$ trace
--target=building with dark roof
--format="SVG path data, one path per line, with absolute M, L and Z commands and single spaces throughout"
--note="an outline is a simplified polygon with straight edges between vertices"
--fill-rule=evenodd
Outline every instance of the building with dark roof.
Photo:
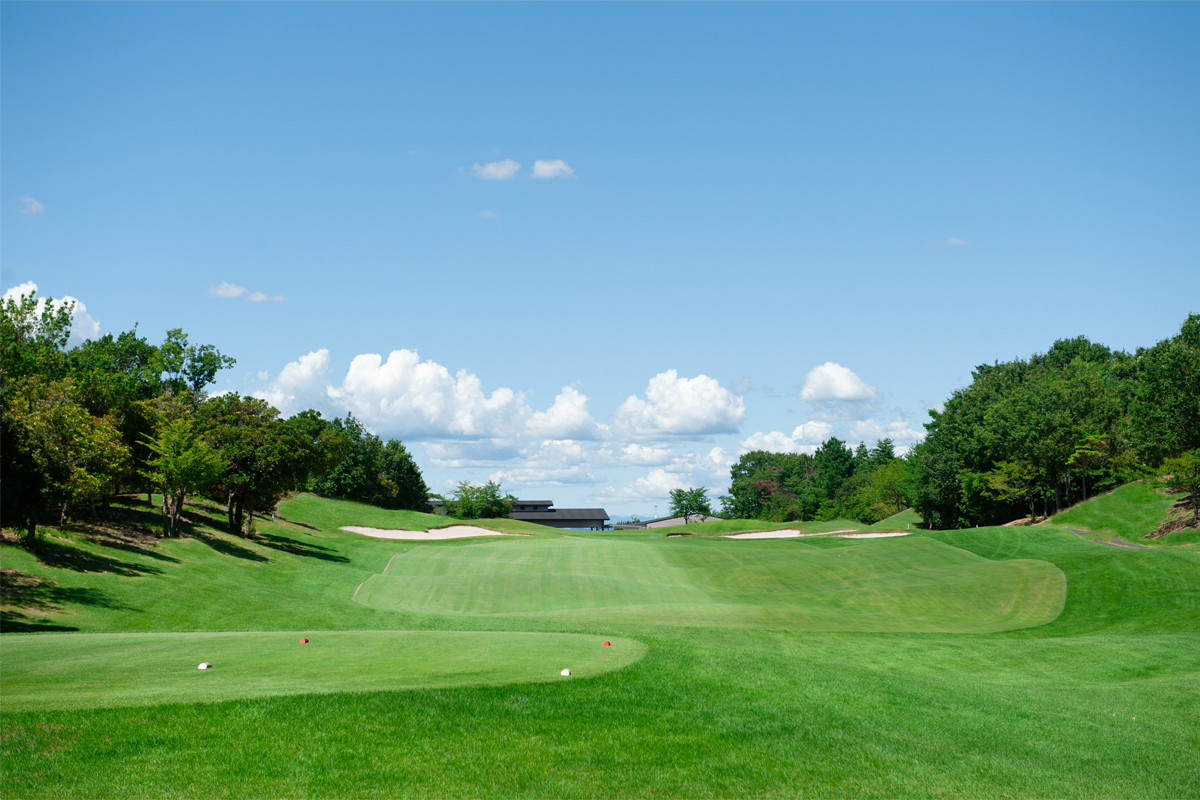
M 519 500 L 514 503 L 510 518 L 558 528 L 581 528 L 603 530 L 609 517 L 606 511 L 600 508 L 580 509 L 554 509 L 552 500 Z
M 553 500 L 516 500 L 509 518 L 559 528 L 568 528 L 604 530 L 609 516 L 603 508 L 579 509 L 553 509 Z M 446 514 L 441 500 L 430 500 L 436 514 Z

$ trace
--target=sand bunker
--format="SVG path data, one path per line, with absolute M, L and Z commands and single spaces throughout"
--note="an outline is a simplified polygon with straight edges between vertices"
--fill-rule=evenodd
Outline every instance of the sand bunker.
M 801 537 L 829 535 L 854 532 L 854 529 L 841 529 L 837 530 L 811 533 L 805 533 L 797 529 L 781 529 L 775 530 L 723 535 L 724 538 L 745 539 L 767 539 Z
M 404 540 L 440 540 L 486 536 L 522 535 L 497 532 L 476 526 L 460 525 L 455 525 L 427 531 L 411 531 L 399 529 L 379 529 L 356 526 L 345 526 L 339 529 L 376 538 Z
M 824 532 L 806 533 L 796 529 L 779 529 L 781 530 L 763 531 L 724 535 L 724 538 L 743 539 L 771 539 L 816 536 L 838 535 L 842 538 L 883 538 L 909 535 L 907 532 L 858 532 L 853 529 L 844 529 Z

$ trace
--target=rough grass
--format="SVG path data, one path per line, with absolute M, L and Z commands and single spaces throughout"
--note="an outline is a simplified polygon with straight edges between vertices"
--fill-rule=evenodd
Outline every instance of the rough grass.
M 1093 544 L 1053 525 L 923 533 L 921 539 L 985 564 L 1035 560 L 1053 565 L 1067 577 L 1062 613 L 1044 625 L 992 633 L 816 632 L 763 623 L 669 625 L 632 620 L 610 625 L 577 609 L 565 617 L 384 611 L 353 601 L 355 587 L 419 550 L 465 553 L 502 542 L 461 541 L 411 545 L 340 533 L 337 526 L 363 520 L 284 512 L 323 531 L 267 521 L 255 542 L 219 533 L 192 511 L 184 539 L 124 550 L 82 540 L 48 541 L 34 553 L 0 547 L 6 593 L 3 630 L 73 628 L 83 631 L 382 630 L 543 631 L 633 638 L 646 646 L 645 658 L 603 674 L 564 681 L 284 696 L 146 706 L 18 711 L 2 704 L 10 644 L 59 637 L 0 635 L 0 793 L 5 797 L 748 797 L 1200 797 L 1200 776 L 1190 767 L 1200 735 L 1200 554 L 1194 547 L 1127 550 Z M 775 581 L 813 554 L 854 560 L 873 552 L 886 564 L 910 539 L 699 540 L 648 533 L 505 540 L 503 544 L 538 545 L 581 538 L 652 547 L 666 568 L 698 572 L 687 580 L 705 592 L 704 607 L 723 591 L 760 604 L 794 601 L 791 592 L 840 593 L 789 579 Z M 867 583 L 881 570 L 857 568 Z M 161 678 L 156 672 L 141 673 L 148 686 Z
M 540 535 L 552 535 L 554 529 L 532 523 L 505 518 L 497 519 L 462 520 L 447 516 L 410 511 L 384 509 L 353 501 L 320 497 L 309 494 L 302 494 L 280 505 L 280 513 L 286 518 L 304 522 L 329 531 L 335 531 L 342 526 L 353 526 L 420 531 L 467 524 L 502 532 L 515 532 Z
M 1126 484 L 1110 492 L 1090 499 L 1054 516 L 1049 523 L 1056 526 L 1108 533 L 1129 541 L 1141 542 L 1144 536 L 1159 526 L 1175 498 L 1162 492 L 1152 481 L 1139 481 Z

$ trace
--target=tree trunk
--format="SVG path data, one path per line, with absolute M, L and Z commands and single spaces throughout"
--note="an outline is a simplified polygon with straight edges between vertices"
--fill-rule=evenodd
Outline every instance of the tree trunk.
M 65 526 L 69 511 L 70 502 L 64 502 L 61 508 L 60 515 L 59 529 L 62 530 Z
M 182 494 L 176 496 L 173 503 L 172 516 L 172 535 L 173 537 L 177 535 L 179 530 L 179 519 L 184 500 L 184 495 Z
M 252 506 L 247 508 L 245 534 L 248 538 L 253 529 L 253 520 L 254 510 Z
M 94 525 L 98 524 L 95 497 L 90 498 L 90 509 L 91 513 L 92 523 Z
M 235 506 L 235 512 L 234 519 L 235 525 L 230 532 L 236 535 L 241 535 L 242 531 L 242 525 L 244 512 L 242 500 L 240 497 L 236 499 Z
M 1061 510 L 1061 483 L 1056 482 L 1055 490 L 1056 510 L 1057 514 Z
M 36 542 L 36 517 L 30 517 L 27 521 L 27 525 L 25 537 L 25 546 L 28 548 L 32 548 Z
M 1083 496 L 1083 501 L 1087 501 L 1086 476 L 1086 472 L 1081 475 L 1081 481 Z
M 169 494 L 164 490 L 162 497 L 163 531 L 165 537 L 170 538 L 171 534 L 171 522 L 169 502 Z
M 227 498 L 227 515 L 228 523 L 227 528 L 230 533 L 234 533 L 236 529 L 234 523 L 234 496 L 233 492 L 229 492 Z

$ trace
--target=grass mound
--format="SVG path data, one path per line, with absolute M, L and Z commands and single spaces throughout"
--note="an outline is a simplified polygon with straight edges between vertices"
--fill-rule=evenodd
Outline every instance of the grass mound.
M 1152 482 L 1138 481 L 1123 485 L 1110 492 L 1090 499 L 1054 516 L 1051 520 L 1052 525 L 1096 532 L 1108 532 L 1129 541 L 1139 541 L 1161 523 L 1175 499 L 1160 491 Z
M 390 560 L 385 571 L 368 579 L 357 594 L 357 602 L 376 608 L 414 613 L 546 617 L 562 620 L 683 625 L 767 625 L 795 630 L 864 631 L 985 632 L 1037 625 L 1052 620 L 1062 608 L 1067 586 L 1060 570 L 1045 561 L 1023 559 L 997 562 L 927 538 L 911 537 L 823 550 L 794 540 L 731 541 L 719 539 L 617 539 L 594 537 L 565 537 L 527 542 L 491 542 L 456 548 L 416 546 Z
M 205 702 L 278 695 L 374 691 L 507 683 L 557 679 L 562 668 L 570 668 L 574 676 L 588 677 L 625 666 L 643 656 L 644 646 L 632 640 L 613 638 L 611 647 L 602 647 L 600 637 L 575 634 L 419 631 L 329 631 L 319 632 L 130 633 L 79 635 L 59 634 L 11 639 L 4 642 L 4 679 L 0 689 L 0 701 L 5 711 L 83 708 Z M 196 666 L 206 660 L 215 666 L 202 672 Z M 298 644 L 301 636 L 311 637 L 308 644 Z

